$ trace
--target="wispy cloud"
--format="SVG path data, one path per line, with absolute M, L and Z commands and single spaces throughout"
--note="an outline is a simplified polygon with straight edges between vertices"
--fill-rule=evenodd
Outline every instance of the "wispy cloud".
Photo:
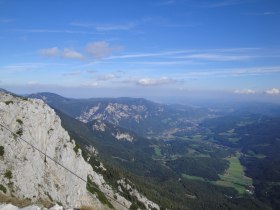
M 74 71 L 72 72 L 66 72 L 61 75 L 65 76 L 77 76 L 82 74 L 82 71 Z
M 101 76 L 98 78 L 96 79 L 99 81 L 106 81 L 113 80 L 118 78 L 120 77 L 114 74 L 107 74 L 102 76 Z
M 108 57 L 107 59 L 119 59 L 134 58 L 138 58 L 155 57 L 160 57 L 170 55 L 175 55 L 190 52 L 192 52 L 192 50 L 178 50 L 174 51 L 165 51 L 161 52 L 147 53 L 137 53 L 121 55 Z
M 280 14 L 276 12 L 264 12 L 263 15 L 269 15 L 267 16 L 273 15 Z
M 269 90 L 266 90 L 265 92 L 266 94 L 271 95 L 279 95 L 280 94 L 280 90 L 277 88 L 273 88 Z
M 234 93 L 237 94 L 247 94 L 245 95 L 253 94 L 257 93 L 257 91 L 250 89 L 245 89 L 241 90 L 235 90 Z
M 250 55 L 243 55 L 225 54 L 207 53 L 203 53 L 199 54 L 193 54 L 185 55 L 177 58 L 194 59 L 204 60 L 213 61 L 233 61 L 248 60 L 253 59 L 258 57 L 260 56 Z
M 280 66 L 274 66 L 270 67 L 261 67 L 245 68 L 225 69 L 215 70 L 195 71 L 189 71 L 182 74 L 179 74 L 178 77 L 183 78 L 199 78 L 197 79 L 204 77 L 208 78 L 225 77 L 232 77 L 251 76 L 258 76 L 268 74 L 280 73 Z
M 81 85 L 81 87 L 85 87 L 92 88 L 100 86 L 99 82 L 95 81 L 89 81 Z
M 129 30 L 133 29 L 136 25 L 136 24 L 132 22 L 119 24 L 100 24 L 89 22 L 76 22 L 78 21 L 70 23 L 71 26 L 74 26 L 88 28 L 93 28 L 97 31 L 116 31 Z
M 156 86 L 172 84 L 177 82 L 179 82 L 171 78 L 167 77 L 161 77 L 157 79 L 146 77 L 147 78 L 142 78 L 137 80 L 136 84 L 143 86 Z
M 95 42 L 87 44 L 86 49 L 87 52 L 95 59 L 102 59 L 111 55 L 113 52 L 121 50 L 123 48 L 120 46 L 109 46 L 111 45 L 107 42 L 105 41 L 101 41 L 99 42 Z
M 17 64 L 9 65 L 1 67 L 0 66 L 0 71 L 16 72 L 20 72 L 36 70 L 40 69 L 48 64 L 42 63 L 19 63 Z
M 87 28 L 91 27 L 95 27 L 97 25 L 95 23 L 87 22 L 80 22 L 74 21 L 76 22 L 71 22 L 70 25 L 72 26 L 83 27 Z
M 121 82 L 117 80 L 121 77 L 117 75 L 112 73 L 108 73 L 110 74 L 98 75 L 97 75 L 93 78 L 89 80 L 84 82 L 82 85 L 82 86 L 87 87 L 103 87 L 109 84 L 110 85 L 112 85 L 113 82 L 119 83 L 117 82 Z
M 280 13 L 280 12 L 270 11 L 267 11 L 263 12 L 257 12 L 245 13 L 245 15 L 254 16 L 272 16 L 279 15 Z
M 56 47 L 51 47 L 53 48 L 41 49 L 38 51 L 40 55 L 48 57 L 51 57 L 58 56 L 60 52 L 58 48 Z
M 201 64 L 201 63 L 190 61 L 141 61 L 137 62 L 125 62 L 130 64 L 147 65 L 156 65 L 160 66 L 177 65 L 182 65 L 197 64 Z
M 96 26 L 96 30 L 99 31 L 108 31 L 123 30 L 130 30 L 134 28 L 135 26 L 135 24 L 131 23 L 127 23 L 129 24 L 119 25 L 104 25 Z
M 202 49 L 176 50 L 164 51 L 160 52 L 138 53 L 134 53 L 108 57 L 107 59 L 120 59 L 139 58 L 158 57 L 175 56 L 171 58 L 186 58 L 191 59 L 191 58 L 195 59 L 214 60 L 220 61 L 235 60 L 243 60 L 250 59 L 258 57 L 260 57 L 260 55 L 256 55 L 254 52 L 260 48 L 227 48 L 225 49 Z M 251 53 L 253 52 L 254 54 Z
M 69 48 L 65 48 L 61 55 L 62 58 L 74 59 L 83 60 L 86 58 L 80 53 L 73 49 Z
M 119 62 L 125 63 L 147 65 L 173 65 L 196 64 L 206 64 L 210 62 L 226 62 L 239 61 L 241 62 L 254 60 L 258 58 L 262 59 L 275 58 L 280 57 L 280 55 L 278 54 L 262 52 L 262 50 L 257 48 L 230 48 L 226 49 L 203 49 L 195 50 L 197 49 L 183 50 L 175 50 L 156 52 L 132 53 L 125 54 L 106 57 L 106 61 L 111 60 L 127 60 Z

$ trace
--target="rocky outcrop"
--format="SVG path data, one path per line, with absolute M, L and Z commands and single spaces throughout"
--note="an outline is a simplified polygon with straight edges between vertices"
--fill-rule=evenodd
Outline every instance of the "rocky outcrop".
M 132 142 L 135 140 L 136 140 L 133 133 L 128 130 L 120 127 L 116 125 L 109 123 L 105 123 L 104 121 L 98 120 L 96 120 L 89 123 L 89 124 L 93 131 L 98 133 L 101 132 L 106 133 L 113 137 L 113 139 L 121 141 L 125 141 Z
M 146 197 L 139 193 L 137 189 L 135 189 L 129 181 L 130 180 L 122 179 L 118 181 L 119 186 L 119 190 L 122 191 L 128 191 L 130 195 L 130 196 L 134 196 L 138 201 L 139 202 L 140 202 L 144 205 L 146 209 L 155 209 L 159 210 L 161 208 L 157 204 L 147 199 Z
M 34 205 L 29 206 L 22 208 L 18 208 L 18 207 L 11 204 L 0 204 L 0 210 L 41 210 L 42 208 L 40 206 Z M 42 210 L 63 210 L 63 207 L 56 204 L 56 205 L 50 208 L 49 209 L 45 208 Z
M 105 182 L 102 176 L 93 171 L 91 166 L 82 158 L 81 152 L 76 146 L 74 140 L 71 140 L 67 132 L 61 127 L 61 123 L 59 118 L 52 109 L 41 100 L 27 99 L 13 96 L 6 93 L 0 92 L 0 123 L 12 131 L 12 133 L 2 127 L 0 129 L 0 145 L 2 149 L 0 160 L 0 183 L 2 192 L 19 198 L 25 198 L 31 201 L 46 200 L 52 202 L 56 202 L 70 208 L 84 206 L 90 206 L 96 209 L 108 209 L 98 200 L 97 196 L 91 195 L 87 190 L 87 183 L 83 181 L 90 177 L 95 184 L 103 190 L 113 195 L 113 191 Z M 57 163 L 59 163 L 75 173 L 79 178 L 75 176 Z M 18 136 L 22 137 L 27 143 L 20 139 Z M 41 154 L 38 150 L 48 155 Z
M 125 141 L 132 142 L 134 140 L 133 136 L 128 133 L 116 132 L 118 133 L 114 133 L 112 134 L 116 139 Z
M 94 120 L 100 120 L 104 121 L 104 120 L 114 124 L 119 124 L 120 121 L 127 120 L 131 120 L 136 122 L 139 123 L 145 118 L 147 118 L 148 114 L 148 108 L 144 105 L 129 105 L 122 103 L 110 103 L 106 104 L 106 103 L 102 104 L 102 106 L 100 102 L 98 105 L 93 106 L 89 108 L 80 115 L 77 119 L 85 123 Z
M 96 149 L 92 146 L 85 148 L 91 155 L 85 161 L 79 148 L 73 139 L 71 139 L 67 132 L 61 125 L 61 120 L 52 109 L 41 100 L 35 99 L 30 99 L 14 96 L 9 93 L 0 91 L 0 196 L 17 198 L 21 201 L 23 200 L 30 204 L 35 203 L 41 206 L 47 204 L 58 204 L 63 207 L 69 209 L 84 207 L 91 207 L 91 209 L 100 210 L 113 208 L 118 210 L 127 209 L 136 204 L 123 197 L 122 188 L 114 189 L 106 183 L 102 175 L 94 171 L 94 167 L 87 162 L 90 158 L 94 158 L 98 153 Z M 159 209 L 158 205 L 141 195 L 136 189 L 128 190 L 135 197 L 148 209 Z M 116 132 L 116 138 L 123 140 L 132 141 L 133 137 L 126 133 Z M 106 172 L 106 168 L 100 163 L 99 172 L 101 169 Z M 122 186 L 123 182 L 117 183 Z M 7 204 L 1 207 L 7 207 Z

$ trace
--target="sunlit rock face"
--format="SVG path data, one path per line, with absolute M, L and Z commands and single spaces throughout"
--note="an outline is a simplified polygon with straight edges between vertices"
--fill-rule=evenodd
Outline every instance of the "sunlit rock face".
M 75 173 L 86 181 L 89 174 L 95 183 L 101 186 L 105 184 L 103 177 L 92 170 L 92 168 L 83 158 L 79 149 L 77 153 L 74 150 L 75 144 L 74 140 L 71 140 L 67 132 L 62 128 L 60 119 L 50 107 L 40 100 L 15 97 L 6 93 L 0 92 L 0 123 L 4 125 L 19 136 L 28 141 L 27 143 L 18 138 L 18 137 L 2 127 L 0 129 L 0 146 L 2 146 L 4 153 L 0 158 L 0 183 L 6 190 L 6 194 L 12 195 L 21 198 L 26 198 L 32 201 L 43 200 L 49 200 L 60 203 L 66 207 L 79 207 L 83 205 L 91 206 L 97 209 L 107 209 L 99 201 L 96 197 L 90 195 L 86 188 L 86 183 L 63 168 L 31 146 L 31 144 L 61 164 Z
M 98 187 L 100 191 L 109 196 L 109 200 L 116 210 L 128 209 L 133 204 L 123 197 L 121 191 L 113 190 L 105 181 L 102 175 L 95 172 L 92 167 L 82 157 L 81 150 L 77 148 L 74 140 L 70 138 L 69 134 L 61 125 L 61 121 L 54 111 L 40 99 L 30 99 L 19 97 L 0 91 L 0 122 L 4 127 L 0 126 L 0 192 L 16 198 L 38 203 L 47 201 L 53 203 L 57 203 L 65 208 L 70 209 L 79 208 L 83 206 L 90 207 L 97 210 L 110 209 L 105 204 L 101 203 L 97 195 L 88 192 L 87 187 L 87 183 L 88 177 Z M 137 198 L 149 209 L 155 208 L 159 210 L 158 205 L 147 199 L 137 191 Z M 133 141 L 133 137 L 129 134 L 124 132 L 114 132 L 115 138 L 120 140 Z M 98 152 L 91 146 L 86 148 L 92 155 L 93 159 Z M 101 162 L 102 170 L 107 170 Z

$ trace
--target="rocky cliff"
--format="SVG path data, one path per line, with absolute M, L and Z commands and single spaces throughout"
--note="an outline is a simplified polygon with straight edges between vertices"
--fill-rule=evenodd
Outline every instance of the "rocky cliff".
M 81 154 L 81 150 L 77 148 L 74 140 L 70 139 L 69 135 L 61 126 L 61 122 L 59 118 L 52 109 L 41 100 L 16 97 L 4 92 L 0 92 L 0 122 L 2 126 L 0 128 L 0 193 L 6 196 L 10 196 L 29 201 L 32 203 L 57 203 L 68 208 L 78 208 L 82 206 L 89 206 L 95 209 L 109 209 L 109 207 L 117 209 L 125 209 L 130 207 L 131 203 L 125 199 L 111 188 L 104 180 L 102 176 L 94 171 L 90 165 L 84 160 Z M 98 193 L 94 194 L 89 193 L 91 187 L 98 187 Z M 104 194 L 108 195 L 112 198 L 104 202 Z M 151 202 L 150 206 L 158 209 L 157 205 Z M 94 185 L 89 187 L 89 182 Z

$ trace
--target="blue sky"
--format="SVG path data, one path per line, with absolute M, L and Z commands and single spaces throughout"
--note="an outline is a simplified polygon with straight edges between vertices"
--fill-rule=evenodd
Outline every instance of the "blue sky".
M 157 100 L 175 99 L 198 95 L 203 96 L 226 96 L 280 100 L 280 0 L 140 0 L 104 0 L 100 1 L 84 0 L 33 0 L 0 0 L 0 86 L 9 90 L 19 93 L 26 93 L 44 91 L 51 91 L 70 97 L 117 97 L 121 96 L 144 97 Z

